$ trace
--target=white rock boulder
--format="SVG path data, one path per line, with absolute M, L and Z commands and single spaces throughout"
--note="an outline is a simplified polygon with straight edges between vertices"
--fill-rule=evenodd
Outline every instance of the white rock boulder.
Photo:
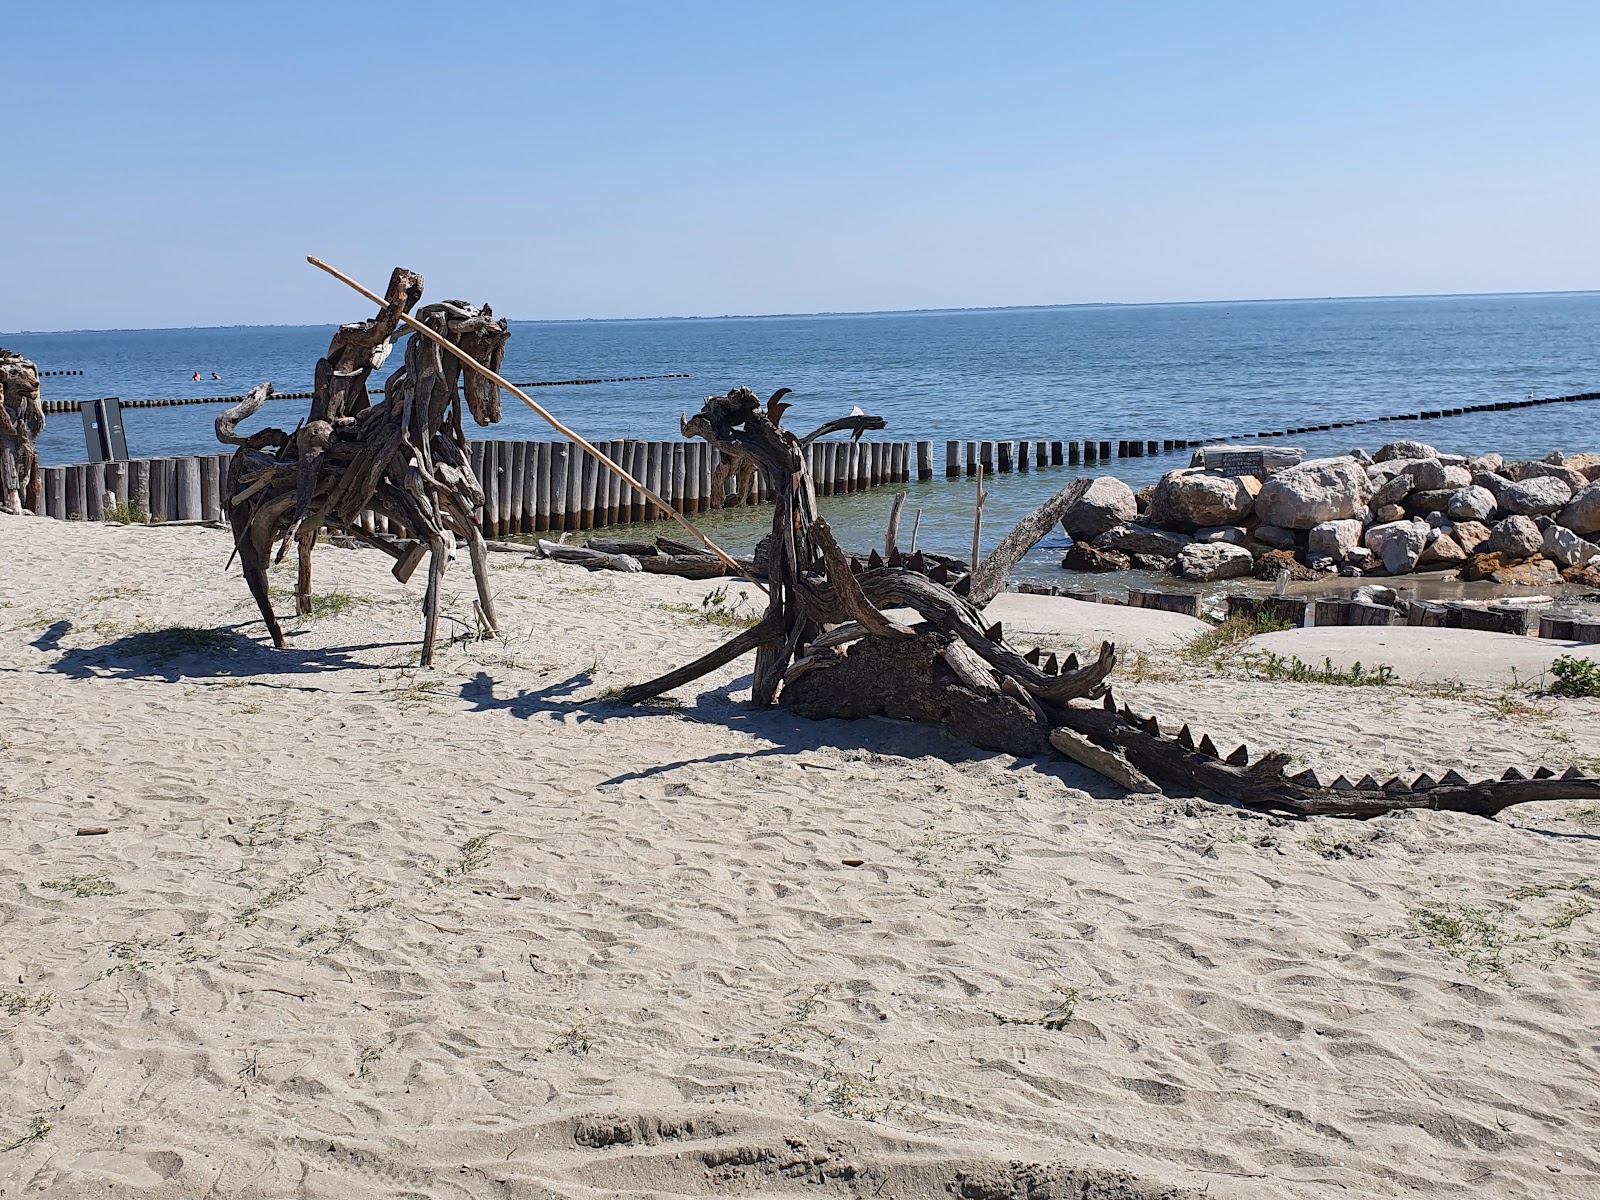
M 1135 519 L 1138 514 L 1137 500 L 1133 491 L 1128 485 L 1112 476 L 1101 476 L 1093 480 L 1082 497 L 1070 506 L 1062 517 L 1061 524 L 1066 533 L 1075 540 L 1090 540 L 1115 527 Z
M 1523 515 L 1513 515 L 1497 523 L 1491 530 L 1490 537 L 1476 548 L 1478 553 L 1500 553 L 1515 559 L 1527 558 L 1539 554 L 1543 545 L 1543 534 L 1538 526 L 1530 517 Z
M 1452 493 L 1445 510 L 1453 520 L 1487 521 L 1496 512 L 1497 503 L 1495 495 L 1483 487 L 1470 484 Z
M 1308 536 L 1308 556 L 1324 556 L 1340 563 L 1347 558 L 1350 551 L 1361 544 L 1363 525 L 1358 518 L 1322 522 L 1312 527 Z
M 1233 525 L 1247 518 L 1254 508 L 1254 496 L 1240 479 L 1193 469 L 1169 471 L 1158 481 L 1151 499 L 1147 520 L 1162 527 L 1192 532 L 1201 527 Z
M 1183 579 L 1202 582 L 1249 576 L 1254 568 L 1254 559 L 1248 550 L 1224 542 L 1192 543 L 1177 555 L 1176 571 Z
M 1558 518 L 1558 523 L 1581 535 L 1587 536 L 1600 533 L 1600 483 L 1595 483 L 1578 492 L 1561 511 Z
M 1535 516 L 1552 514 L 1564 508 L 1572 500 L 1572 489 L 1565 480 L 1549 476 L 1534 476 L 1510 484 L 1503 488 L 1498 499 L 1499 507 L 1514 515 Z
M 1406 574 L 1415 569 L 1428 541 L 1429 526 L 1419 521 L 1399 521 L 1370 527 L 1365 534 L 1365 545 L 1382 563 L 1386 571 L 1392 575 Z
M 1293 529 L 1309 529 L 1324 521 L 1354 518 L 1364 513 L 1372 490 L 1365 468 L 1351 457 L 1309 460 L 1266 479 L 1256 499 L 1256 513 L 1264 524 Z
M 1562 567 L 1578 566 L 1586 563 L 1600 553 L 1600 547 L 1567 528 L 1553 523 L 1544 532 L 1541 550 L 1544 555 Z

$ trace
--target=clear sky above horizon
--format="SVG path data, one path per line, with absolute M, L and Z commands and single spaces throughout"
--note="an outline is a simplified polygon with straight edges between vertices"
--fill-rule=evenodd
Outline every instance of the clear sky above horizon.
M 0 330 L 331 322 L 360 316 L 365 304 L 303 261 L 313 252 L 380 288 L 396 263 L 422 271 L 431 296 L 488 300 L 511 318 L 654 316 L 1270 297 L 1564 290 L 1600 288 L 1600 105 L 1592 80 L 1600 5 L 1573 2 L 1117 3 L 639 3 L 311 4 L 285 0 L 267 5 L 85 3 L 13 6 L 6 11 L 5 176 L 0 182 Z

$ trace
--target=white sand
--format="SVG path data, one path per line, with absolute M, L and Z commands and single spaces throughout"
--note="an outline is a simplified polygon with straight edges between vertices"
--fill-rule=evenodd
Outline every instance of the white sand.
M 965 1170 L 964 1196 L 1026 1196 L 1007 1161 L 1064 1164 L 1036 1196 L 1200 1194 L 1216 1197 L 1584 1197 L 1600 1182 L 1600 892 L 1594 883 L 1600 827 L 1580 805 L 1523 805 L 1498 822 L 1426 811 L 1364 823 L 1266 820 L 1196 801 L 1128 796 L 1074 765 L 987 754 L 890 721 L 814 723 L 747 707 L 746 662 L 686 690 L 683 707 L 624 712 L 599 693 L 686 660 L 726 634 L 661 604 L 697 604 L 709 586 L 497 558 L 504 641 L 447 648 L 435 673 L 412 671 L 419 588 L 395 585 L 377 553 L 320 549 L 317 585 L 359 597 L 348 613 L 294 624 L 291 651 L 267 650 L 224 534 L 201 529 L 122 529 L 8 519 L 0 529 L 0 1148 L 0 1196 L 451 1198 L 708 1194 L 942 1196 Z M 1600 757 L 1600 702 L 1257 683 L 1174 668 L 1152 650 L 1143 681 L 1120 687 L 1137 706 L 1339 770 L 1499 769 Z M 1406 932 L 1424 906 L 1468 906 L 1507 942 L 1469 962 Z M 161 657 L 146 654 L 174 624 L 228 629 L 219 646 Z M 447 586 L 465 614 L 471 574 L 458 562 Z M 1038 1023 L 1077 995 L 1061 1029 Z

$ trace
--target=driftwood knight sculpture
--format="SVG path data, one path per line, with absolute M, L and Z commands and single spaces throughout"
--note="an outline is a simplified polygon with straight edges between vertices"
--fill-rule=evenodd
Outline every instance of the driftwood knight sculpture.
M 366 381 L 388 356 L 401 317 L 421 299 L 423 280 L 414 273 L 396 268 L 377 318 L 340 326 L 316 369 L 311 415 L 293 434 L 271 427 L 243 437 L 235 429 L 268 398 L 271 384 L 262 384 L 216 419 L 217 439 L 237 447 L 228 473 L 228 512 L 243 573 L 276 647 L 285 643 L 268 595 L 267 570 L 276 541 L 280 560 L 292 540 L 298 548 L 297 611 L 308 614 L 311 606 L 311 557 L 318 531 L 327 527 L 378 547 L 395 557 L 394 577 L 405 583 L 425 555 L 431 560 L 425 597 L 422 665 L 431 666 L 443 574 L 456 539 L 466 540 L 474 573 L 482 631 L 492 635 L 496 625 L 481 527 L 484 491 L 473 473 L 461 418 L 462 398 L 478 425 L 493 425 L 501 416 L 499 389 L 429 340 L 413 333 L 407 344 L 404 365 L 386 379 L 382 401 L 369 406 Z M 489 308 L 452 300 L 419 308 L 415 318 L 492 370 L 498 370 L 510 330 Z M 373 532 L 357 522 L 368 509 L 407 531 L 405 539 Z
M 0 513 L 17 514 L 36 512 L 41 509 L 40 476 L 36 445 L 46 419 L 39 397 L 39 375 L 34 363 L 18 354 L 0 349 Z
M 797 438 L 782 431 L 746 388 L 708 399 L 699 414 L 683 423 L 684 433 L 756 463 L 775 502 L 768 566 L 769 604 L 761 622 L 689 665 L 622 692 L 621 700 L 635 704 L 677 687 L 754 651 L 752 698 L 758 706 L 777 704 L 806 716 L 850 718 L 881 714 L 933 723 L 978 746 L 1026 755 L 1058 751 L 1133 791 L 1210 795 L 1254 808 L 1300 815 L 1367 817 L 1398 809 L 1426 807 L 1492 816 L 1508 806 L 1535 800 L 1600 798 L 1600 779 L 1572 769 L 1560 775 L 1547 768 L 1472 783 L 1452 772 L 1381 783 L 1367 775 L 1355 783 L 1341 776 L 1325 787 L 1312 771 L 1288 776 L 1284 756 L 1270 752 L 1252 761 L 1244 745 L 1223 757 L 1206 735 L 1196 738 L 1187 725 L 1174 729 L 1116 704 L 1107 681 L 1117 657 L 1109 642 L 1089 665 L 1010 647 L 998 623 L 986 627 L 979 612 L 1001 590 L 1011 570 L 1083 494 L 1091 481 L 1078 479 L 1021 521 L 974 571 L 953 572 L 947 562 L 898 551 L 893 517 L 883 556 L 874 551 L 865 563 L 842 552 L 819 512 Z M 890 614 L 910 609 L 914 624 Z

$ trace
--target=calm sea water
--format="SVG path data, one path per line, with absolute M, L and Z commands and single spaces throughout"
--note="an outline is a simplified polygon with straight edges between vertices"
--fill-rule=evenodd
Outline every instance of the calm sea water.
M 703 397 L 744 383 L 763 394 L 784 385 L 796 390 L 788 424 L 801 430 L 857 406 L 888 418 L 890 437 L 934 439 L 940 467 L 945 438 L 1022 437 L 1053 439 L 1199 437 L 1499 400 L 1600 390 L 1600 293 L 1157 305 L 754 318 L 514 323 L 504 373 L 517 381 L 686 372 L 689 379 L 541 389 L 537 396 L 588 437 L 675 437 L 679 413 L 695 410 Z M 0 343 L 51 369 L 83 369 L 85 375 L 43 379 L 44 397 L 67 400 L 113 395 L 126 399 L 236 394 L 265 379 L 282 391 L 309 390 L 314 363 L 327 347 L 331 326 L 0 334 Z M 1316 455 L 1413 435 L 1452 450 L 1532 455 L 1600 447 L 1600 402 L 1338 430 L 1289 439 Z M 139 457 L 214 449 L 211 425 L 220 405 L 127 412 L 129 451 Z M 943 482 L 913 486 L 908 516 L 922 508 L 921 545 L 965 555 L 971 536 L 971 482 Z M 991 481 L 986 543 L 1071 476 L 1062 468 Z M 857 546 L 879 541 L 889 494 L 880 492 L 829 501 L 828 515 Z M 82 424 L 72 416 L 51 418 L 40 448 L 46 464 L 83 458 Z M 545 438 L 544 425 L 511 397 L 495 437 Z M 1109 469 L 1138 487 L 1179 462 L 1173 455 L 1115 462 Z M 719 516 L 713 523 L 735 546 L 749 540 L 767 518 L 748 513 Z M 271 403 L 257 420 L 292 427 L 306 402 Z M 1028 574 L 1055 571 L 1061 549 L 1052 542 L 1035 553 Z

